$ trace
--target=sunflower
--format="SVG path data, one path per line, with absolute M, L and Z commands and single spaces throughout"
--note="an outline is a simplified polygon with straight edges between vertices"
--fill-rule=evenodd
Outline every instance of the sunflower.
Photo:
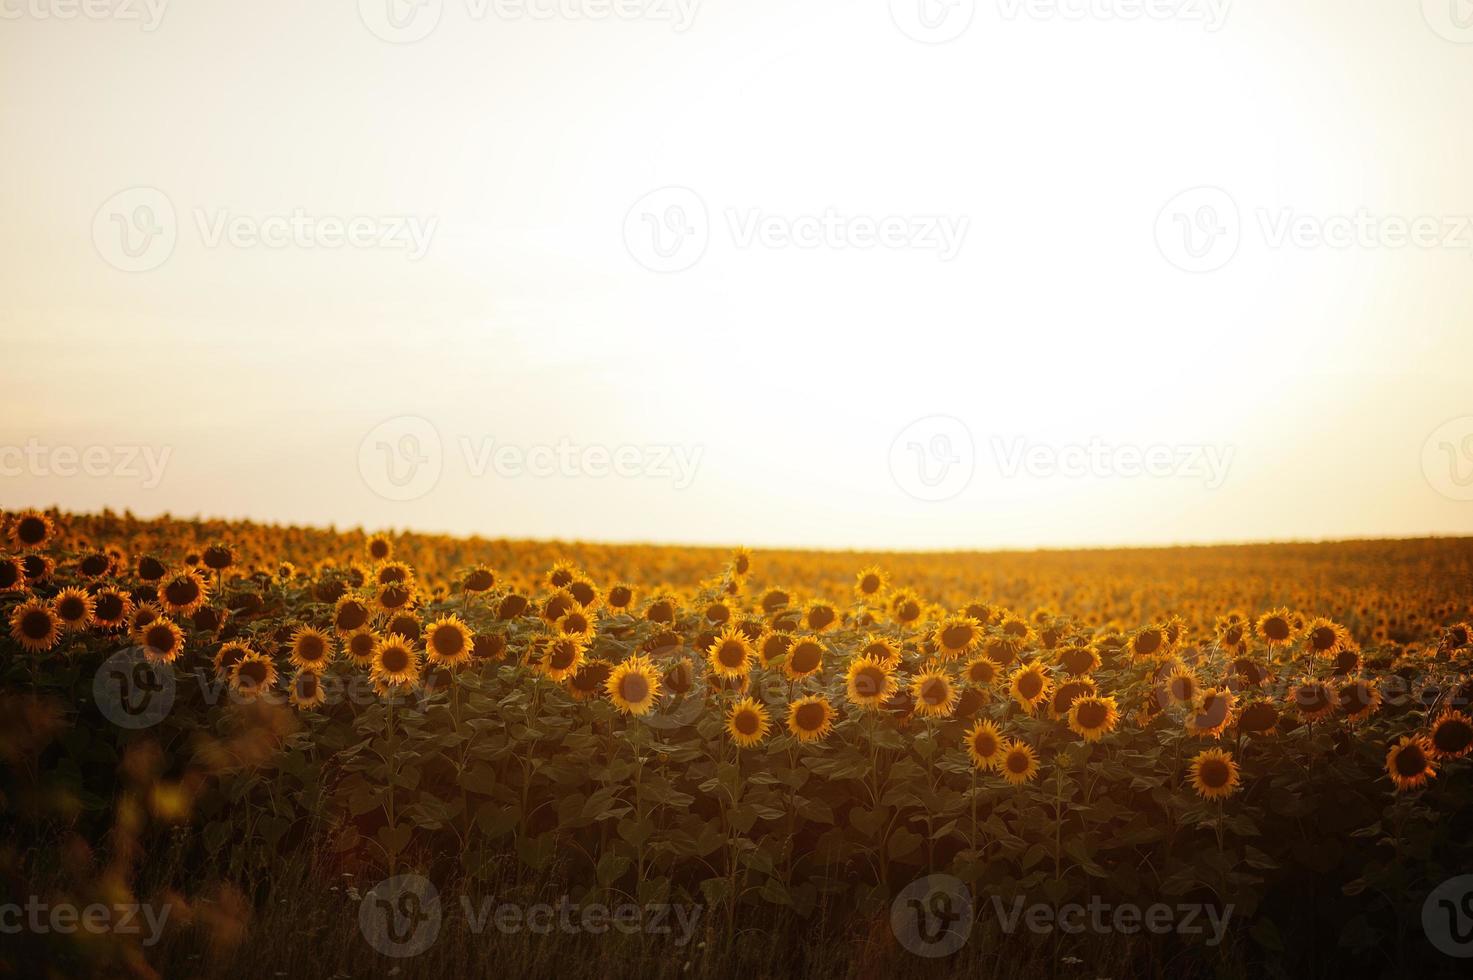
M 35 511 L 25 511 L 15 516 L 9 527 L 10 540 L 17 549 L 39 549 L 47 543 L 54 531 L 54 526 L 48 515 Z
M 384 633 L 396 633 L 414 643 L 419 643 L 422 637 L 423 631 L 419 618 L 413 612 L 400 612 L 390 617 L 384 627 Z
M 1030 712 L 1048 697 L 1052 683 L 1041 666 L 1036 663 L 1031 663 L 1015 669 L 1010 679 L 1010 694 L 1021 707 Z
M 249 645 L 232 641 L 221 645 L 214 658 L 213 664 L 216 677 L 222 679 L 227 679 L 232 675 L 235 665 L 248 655 L 253 655 L 254 651 Z
M 1199 685 L 1195 675 L 1184 666 L 1178 666 L 1165 679 L 1165 693 L 1172 702 L 1179 704 L 1193 704 L 1197 701 L 1199 692 Z
M 615 666 L 606 684 L 606 690 L 612 702 L 622 712 L 638 716 L 648 713 L 652 708 L 661 691 L 659 675 L 651 661 L 643 656 L 634 656 Z
M 326 695 L 320 675 L 310 670 L 298 670 L 289 683 L 289 702 L 298 709 L 311 710 L 325 703 Z
M 924 608 L 921 600 L 917 594 L 908 589 L 901 589 L 892 594 L 889 604 L 891 616 L 898 625 L 909 626 L 919 621 L 924 613 Z
M 1222 800 L 1233 794 L 1240 784 L 1240 772 L 1231 752 L 1216 748 L 1201 750 L 1193 759 L 1189 770 L 1193 788 L 1203 800 Z
M 427 659 L 431 663 L 446 667 L 455 668 L 468 663 L 472 656 L 472 632 L 460 618 L 450 614 L 429 624 L 425 630 Z
M 916 714 L 927 717 L 948 717 L 954 712 L 958 698 L 958 693 L 950 678 L 944 672 L 937 670 L 928 670 L 916 676 L 911 686 L 911 693 L 914 698 Z
M 208 588 L 201 576 L 188 568 L 175 573 L 164 581 L 159 590 L 159 600 L 165 611 L 176 616 L 184 616 L 190 614 L 204 603 L 208 597 Z
M 600 601 L 599 590 L 595 583 L 585 577 L 577 577 L 567 587 L 569 592 L 584 609 L 594 609 Z
M 1248 703 L 1239 714 L 1237 721 L 1237 730 L 1242 734 L 1270 735 L 1276 732 L 1279 714 L 1273 703 L 1265 700 Z
M 385 561 L 393 554 L 393 546 L 390 540 L 384 535 L 374 535 L 367 541 L 366 550 L 370 558 L 375 561 Z
M 1004 751 L 1005 741 L 999 728 L 992 721 L 984 719 L 979 721 L 965 734 L 968 754 L 975 768 L 982 770 L 992 770 L 1000 764 Z
M 724 627 L 732 618 L 732 607 L 723 600 L 718 599 L 707 604 L 703 613 L 704 621 L 718 627 Z
M 612 671 L 612 665 L 605 660 L 588 659 L 581 662 L 574 673 L 566 679 L 568 693 L 576 701 L 585 702 L 597 699 L 604 690 Z
M 50 557 L 33 553 L 24 555 L 20 559 L 25 580 L 30 585 L 34 585 L 44 583 L 50 580 L 55 570 L 55 563 Z
M 1303 635 L 1303 639 L 1307 652 L 1320 657 L 1333 657 L 1343 649 L 1350 640 L 1349 634 L 1344 627 L 1328 619 L 1316 618 L 1307 625 Z
M 964 614 L 955 614 L 946 617 L 940 622 L 932 636 L 939 655 L 946 659 L 954 659 L 972 651 L 983 639 L 982 626 L 977 620 Z
M 1240 684 L 1255 688 L 1261 687 L 1269 678 L 1269 672 L 1264 666 L 1251 659 L 1245 657 L 1241 657 L 1232 661 L 1231 668 L 1236 679 Z
M 1088 743 L 1098 741 L 1115 727 L 1119 716 L 1115 698 L 1106 696 L 1087 695 L 1076 698 L 1068 714 L 1068 724 L 1071 730 L 1078 734 Z
M 1092 696 L 1097 693 L 1096 682 L 1091 678 L 1071 678 L 1054 688 L 1049 699 L 1049 714 L 1054 721 L 1065 720 L 1074 704 L 1079 698 Z
M 384 612 L 393 613 L 410 607 L 414 604 L 416 597 L 415 587 L 412 581 L 392 582 L 380 585 L 374 595 L 374 601 L 377 607 Z
M 559 590 L 564 589 L 575 580 L 578 574 L 577 566 L 567 560 L 556 560 L 545 575 L 545 583 L 551 590 Z
M 627 612 L 633 606 L 636 596 L 635 588 L 627 582 L 619 582 L 609 587 L 604 596 L 604 603 L 612 610 L 619 613 Z
M 756 652 L 759 659 L 764 666 L 769 665 L 780 658 L 788 656 L 792 642 L 792 636 L 786 632 L 768 630 L 761 635 L 756 644 Z
M 1037 777 L 1039 770 L 1036 754 L 1031 746 L 1017 739 L 1013 739 L 1008 741 L 1002 753 L 1002 757 L 997 767 L 1007 782 L 1015 786 L 1020 786 Z
M 301 671 L 321 673 L 331 661 L 334 649 L 331 639 L 327 634 L 315 628 L 302 626 L 293 633 L 290 644 L 290 660 Z
M 120 591 L 110 588 L 105 588 L 98 591 L 93 597 L 94 604 L 92 622 L 94 627 L 99 629 L 114 630 L 125 624 L 132 610 L 132 599 Z
M 1433 747 L 1428 739 L 1419 735 L 1403 736 L 1391 746 L 1386 757 L 1386 771 L 1398 791 L 1406 791 L 1420 788 L 1436 775 L 1433 763 Z
M 148 660 L 158 663 L 172 663 L 183 650 L 183 634 L 179 627 L 170 619 L 160 615 L 148 623 L 138 634 L 138 639 Z
M 341 634 L 350 634 L 366 626 L 372 614 L 367 604 L 360 599 L 349 595 L 344 595 L 338 599 L 335 605 L 333 619 L 334 629 Z
M 847 696 L 851 703 L 866 709 L 878 708 L 896 691 L 897 685 L 890 671 L 883 662 L 861 655 L 851 660 L 846 675 Z
M 1460 758 L 1473 750 L 1473 719 L 1459 711 L 1452 711 L 1444 714 L 1433 724 L 1429 741 L 1433 757 L 1440 760 Z
M 868 601 L 876 598 L 883 593 L 888 584 L 887 577 L 881 569 L 873 564 L 862 569 L 857 573 L 854 588 L 854 595 L 862 601 Z
M 821 642 L 812 637 L 802 637 L 794 640 L 789 649 L 788 657 L 784 664 L 784 673 L 791 680 L 798 680 L 814 674 L 822 667 L 825 650 Z
M 19 591 L 25 588 L 26 581 L 24 565 L 21 561 L 13 557 L 2 557 L 0 561 L 0 592 Z
M 1166 630 L 1159 626 L 1151 625 L 1137 630 L 1128 641 L 1127 648 L 1131 656 L 1142 659 L 1154 658 L 1166 655 L 1169 651 L 1169 642 Z
M 737 547 L 732 552 L 729 565 L 731 573 L 739 578 L 747 576 L 750 572 L 752 555 L 751 551 L 745 547 Z
M 1212 688 L 1202 691 L 1187 718 L 1186 723 L 1187 731 L 1194 735 L 1208 737 L 1219 735 L 1231 723 L 1236 702 L 1236 697 L 1231 691 L 1220 688 Z
M 759 605 L 765 614 L 772 615 L 784 610 L 792 601 L 792 590 L 780 587 L 770 587 L 759 597 Z
M 395 560 L 383 562 L 373 576 L 378 585 L 401 584 L 408 584 L 414 582 L 415 576 L 413 567 L 406 562 Z
M 727 714 L 726 732 L 738 747 L 745 748 L 755 746 L 765 739 L 771 729 L 770 718 L 766 708 L 751 698 L 744 698 L 732 705 Z
M 1006 636 L 989 637 L 984 643 L 981 652 L 1000 667 L 1005 669 L 1017 661 L 1023 650 L 1023 643 L 1014 637 Z
M 408 639 L 399 634 L 388 634 L 377 645 L 371 670 L 372 679 L 387 688 L 417 685 L 421 675 L 421 664 L 419 652 Z
M 1292 698 L 1299 715 L 1306 721 L 1312 722 L 1327 717 L 1335 708 L 1336 698 L 1328 686 L 1322 682 L 1310 680 L 1300 683 L 1293 689 Z
M 973 687 L 981 690 L 988 691 L 995 687 L 1001 677 L 1001 669 L 999 665 L 984 654 L 977 654 L 967 661 L 962 670 L 962 677 L 965 682 Z
M 229 684 L 233 693 L 247 700 L 254 700 L 271 689 L 275 684 L 277 677 L 276 667 L 271 660 L 255 652 L 250 652 L 241 657 L 231 669 Z
M 1068 675 L 1082 677 L 1096 671 L 1101 666 L 1101 658 L 1093 646 L 1080 645 L 1062 647 L 1056 655 L 1056 661 Z
M 341 639 L 342 650 L 359 668 L 372 668 L 375 661 L 379 643 L 379 636 L 369 628 L 363 627 L 348 634 Z
M 787 728 L 801 743 L 820 740 L 826 737 L 832 729 L 835 713 L 829 702 L 821 695 L 810 695 L 790 703 L 787 721 Z
M 551 680 L 560 682 L 576 673 L 583 660 L 585 645 L 580 637 L 563 635 L 549 638 L 539 664 L 541 671 Z
M 59 641 L 62 623 L 50 606 L 36 599 L 30 599 L 12 609 L 10 616 L 10 636 L 25 650 L 32 653 L 39 653 L 51 650 Z
M 823 632 L 832 628 L 838 622 L 838 616 L 834 607 L 828 603 L 820 600 L 815 600 L 806 607 L 803 616 L 803 625 L 809 630 L 816 632 Z
M 503 621 L 514 619 L 525 614 L 530 606 L 530 598 L 517 592 L 508 592 L 498 603 L 496 613 L 497 619 Z
M 729 626 L 720 632 L 707 651 L 707 659 L 712 672 L 721 678 L 739 678 L 744 676 L 750 671 L 755 654 L 745 635 L 737 628 Z
M 693 688 L 695 681 L 694 663 L 689 656 L 680 656 L 673 661 L 665 671 L 662 677 L 662 684 L 674 694 L 683 695 L 687 693 Z
M 1261 640 L 1271 647 L 1280 647 L 1288 645 L 1292 640 L 1294 631 L 1292 617 L 1289 611 L 1281 607 L 1263 614 L 1256 623 L 1256 631 Z
M 1342 684 L 1336 691 L 1336 707 L 1349 721 L 1356 722 L 1367 718 L 1379 708 L 1382 698 L 1379 688 L 1373 683 L 1367 680 L 1357 679 Z
M 73 587 L 65 589 L 56 595 L 52 601 L 52 608 L 60 622 L 64 632 L 73 632 L 87 629 L 94 622 L 95 602 L 92 596 L 78 588 Z

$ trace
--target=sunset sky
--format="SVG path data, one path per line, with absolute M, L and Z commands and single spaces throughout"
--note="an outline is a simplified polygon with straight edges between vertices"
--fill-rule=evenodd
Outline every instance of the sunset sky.
M 1473 126 L 1473 34 L 1446 4 L 1184 0 L 1170 20 L 1133 16 L 1139 2 L 675 0 L 466 0 L 114 4 L 110 19 L 63 18 L 57 0 L 0 0 L 3 161 L 0 240 L 0 507 L 58 506 L 531 537 L 869 548 L 1031 547 L 1473 533 Z

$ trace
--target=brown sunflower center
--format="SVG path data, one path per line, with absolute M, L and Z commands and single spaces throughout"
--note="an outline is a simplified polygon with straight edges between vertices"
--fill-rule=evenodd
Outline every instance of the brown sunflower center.
M 1457 754 L 1468 748 L 1473 742 L 1473 726 L 1459 719 L 1446 719 L 1434 729 L 1432 740 L 1434 745 L 1440 752 Z
M 445 656 L 457 656 L 465 650 L 465 636 L 457 627 L 445 625 L 436 629 L 432 635 L 431 642 L 438 653 Z
M 920 696 L 923 701 L 932 706 L 943 704 L 948 700 L 950 693 L 949 685 L 943 678 L 935 677 L 927 680 L 920 686 Z
M 826 719 L 826 712 L 824 706 L 817 702 L 808 702 L 799 706 L 794 715 L 794 723 L 801 731 L 810 732 L 820 730 Z
M 753 735 L 760 729 L 760 721 L 756 713 L 748 708 L 736 713 L 733 718 L 733 725 L 737 732 L 745 736 Z
M 641 704 L 649 697 L 650 691 L 649 683 L 642 673 L 627 673 L 622 677 L 619 684 L 620 695 L 623 700 L 632 704 Z
M 20 626 L 22 634 L 27 638 L 33 640 L 40 640 L 49 637 L 53 622 L 49 614 L 43 610 L 32 610 L 23 615 Z
M 1103 726 L 1108 718 L 1108 711 L 1106 705 L 1097 701 L 1086 701 L 1078 705 L 1076 717 L 1079 724 L 1086 729 L 1092 730 Z
M 798 673 L 808 673 L 817 669 L 821 662 L 821 651 L 817 644 L 809 642 L 801 642 L 793 649 L 790 661 L 793 670 Z
M 1412 777 L 1423 773 L 1427 766 L 1427 759 L 1421 747 L 1414 742 L 1406 745 L 1395 756 L 1394 767 L 1399 776 Z
M 402 646 L 395 645 L 384 648 L 381 652 L 380 658 L 383 669 L 387 672 L 397 674 L 407 669 L 411 660 L 409 651 Z
M 1199 767 L 1198 773 L 1199 779 L 1203 785 L 1210 789 L 1219 789 L 1227 786 L 1231 779 L 1231 770 L 1228 764 L 1223 760 L 1215 758 L 1210 758 L 1203 761 Z

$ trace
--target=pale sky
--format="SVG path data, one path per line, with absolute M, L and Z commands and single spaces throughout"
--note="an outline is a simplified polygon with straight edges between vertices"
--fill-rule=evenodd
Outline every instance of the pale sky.
M 1341 0 L 952 0 L 336 0 L 332 3 L 106 0 L 0 0 L 0 295 L 0 507 L 59 506 L 527 537 L 872 548 L 1026 547 L 1473 533 L 1473 126 L 1473 14 L 1462 0 L 1346 4 Z

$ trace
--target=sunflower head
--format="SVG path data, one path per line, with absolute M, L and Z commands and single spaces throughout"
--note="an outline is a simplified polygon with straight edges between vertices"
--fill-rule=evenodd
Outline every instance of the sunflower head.
M 982 626 L 977 620 L 964 614 L 955 614 L 943 618 L 934 632 L 932 639 L 940 656 L 949 659 L 959 657 L 973 650 L 983 639 Z
M 726 729 L 729 736 L 738 747 L 746 748 L 756 746 L 764 740 L 771 730 L 770 718 L 765 707 L 751 698 L 743 698 L 735 703 L 728 711 Z
M 638 716 L 646 714 L 652 709 L 661 692 L 659 675 L 653 663 L 647 657 L 635 656 L 620 663 L 614 667 L 606 684 L 606 691 L 613 704 L 623 713 Z
M 1386 770 L 1397 791 L 1403 792 L 1421 788 L 1436 776 L 1433 761 L 1433 746 L 1427 738 L 1419 735 L 1402 736 L 1389 749 L 1386 758 Z
M 411 687 L 419 682 L 421 675 L 421 663 L 420 654 L 409 639 L 399 634 L 391 633 L 380 640 L 375 651 L 371 674 L 374 681 L 388 688 Z
M 826 648 L 817 638 L 806 636 L 794 639 L 789 648 L 787 659 L 784 664 L 784 672 L 789 679 L 796 680 L 813 675 L 822 667 Z
M 1341 684 L 1336 691 L 1336 708 L 1345 716 L 1348 721 L 1357 722 L 1367 718 L 1379 708 L 1382 698 L 1381 691 L 1375 683 L 1362 679 L 1354 679 Z
M 707 656 L 709 667 L 714 674 L 723 678 L 742 678 L 750 671 L 755 654 L 744 633 L 732 626 L 728 626 L 718 634 L 707 650 Z
M 62 623 L 50 605 L 35 599 L 30 599 L 12 609 L 10 616 L 10 636 L 25 650 L 32 653 L 41 653 L 51 650 L 60 640 Z
M 561 635 L 548 638 L 539 662 L 539 667 L 546 676 L 555 681 L 562 681 L 575 674 L 583 662 L 585 646 L 584 641 L 579 637 L 567 635 Z
M 878 566 L 871 565 L 862 569 L 857 573 L 854 587 L 855 596 L 862 601 L 869 601 L 877 598 L 883 593 L 887 586 L 887 579 L 885 574 Z
M 1308 623 L 1303 634 L 1303 641 L 1306 651 L 1315 656 L 1333 658 L 1342 650 L 1349 641 L 1349 635 L 1343 626 L 1324 618 L 1316 618 Z
M 334 651 L 334 646 L 329 636 L 320 630 L 306 626 L 297 629 L 291 638 L 290 649 L 290 657 L 293 664 L 301 671 L 321 673 L 331 661 Z
M 815 632 L 824 632 L 835 626 L 838 621 L 838 615 L 836 609 L 830 604 L 821 600 L 815 600 L 804 609 L 803 623 L 805 628 Z
M 326 694 L 321 676 L 316 672 L 309 670 L 298 670 L 289 683 L 289 703 L 302 710 L 312 710 L 326 702 Z
M 1224 688 L 1211 688 L 1202 691 L 1192 709 L 1188 714 L 1186 725 L 1188 731 L 1197 736 L 1214 736 L 1219 734 L 1231 723 L 1236 702 L 1235 694 Z
M 1461 758 L 1473 750 L 1473 719 L 1459 711 L 1451 711 L 1440 716 L 1434 723 L 1428 740 L 1433 757 L 1440 760 Z
M 390 558 L 393 552 L 393 546 L 390 540 L 384 535 L 374 535 L 367 540 L 366 549 L 369 558 L 375 561 L 384 561 Z
M 168 617 L 159 616 L 152 620 L 138 632 L 137 638 L 148 660 L 158 663 L 171 663 L 178 658 L 183 648 L 183 634 L 179 627 Z
M 1068 713 L 1068 727 L 1087 742 L 1098 741 L 1115 727 L 1119 717 L 1117 704 L 1113 697 L 1103 697 L 1090 694 L 1075 699 Z
M 347 634 L 341 640 L 343 650 L 357 667 L 371 669 L 376 662 L 379 642 L 379 636 L 369 628 L 364 627 Z
M 15 548 L 23 550 L 33 550 L 41 548 L 47 544 L 55 530 L 50 517 L 38 511 L 28 510 L 14 516 L 9 525 L 9 537 Z
M 356 596 L 344 595 L 337 600 L 334 610 L 333 625 L 337 632 L 347 634 L 365 627 L 368 623 L 372 614 L 368 605 Z
M 159 589 L 159 599 L 164 609 L 173 615 L 188 615 L 206 601 L 208 592 L 205 582 L 194 570 L 186 569 L 175 573 L 164 581 Z
M 65 632 L 83 631 L 93 624 L 95 612 L 95 600 L 89 593 L 71 586 L 57 594 L 52 601 L 52 607 Z
M 612 671 L 612 665 L 605 661 L 589 659 L 583 661 L 567 681 L 568 692 L 576 701 L 590 701 L 602 695 Z
M 948 717 L 954 712 L 958 698 L 958 692 L 950 677 L 942 670 L 928 670 L 917 675 L 911 685 L 911 692 L 915 700 L 915 712 L 919 715 L 929 717 Z
M 821 740 L 827 736 L 832 729 L 835 716 L 834 710 L 827 699 L 819 695 L 810 695 L 792 702 L 789 707 L 787 726 L 790 733 L 801 742 L 808 742 Z
M 428 661 L 437 665 L 454 668 L 468 663 L 472 657 L 473 641 L 471 630 L 459 617 L 452 615 L 443 617 L 429 624 L 423 632 Z
M 233 693 L 246 700 L 254 700 L 266 693 L 274 686 L 277 678 L 276 667 L 271 660 L 255 652 L 248 652 L 241 656 L 231 669 L 229 684 Z
M 1007 742 L 997 767 L 1004 778 L 1011 785 L 1020 786 L 1037 777 L 1039 769 L 1036 753 L 1029 744 L 1013 738 Z
M 1010 680 L 1010 693 L 1014 700 L 1026 710 L 1031 712 L 1048 697 L 1051 687 L 1050 679 L 1042 667 L 1035 662 L 1018 667 L 1013 673 Z
M 867 709 L 877 709 L 895 692 L 896 684 L 890 670 L 884 662 L 860 654 L 851 661 L 846 673 L 847 696 L 852 704 Z
M 1271 647 L 1280 647 L 1288 645 L 1292 641 L 1294 634 L 1293 617 L 1287 609 L 1279 608 L 1265 613 L 1257 620 L 1256 630 L 1260 639 Z
M 1190 766 L 1190 779 L 1197 794 L 1204 800 L 1222 800 L 1233 794 L 1241 783 L 1239 769 L 1231 753 L 1222 749 L 1210 748 L 1197 753 Z
M 978 721 L 966 734 L 966 743 L 968 754 L 975 768 L 982 770 L 993 770 L 1001 763 L 1005 750 L 1006 742 L 999 728 L 992 721 L 984 719 Z

